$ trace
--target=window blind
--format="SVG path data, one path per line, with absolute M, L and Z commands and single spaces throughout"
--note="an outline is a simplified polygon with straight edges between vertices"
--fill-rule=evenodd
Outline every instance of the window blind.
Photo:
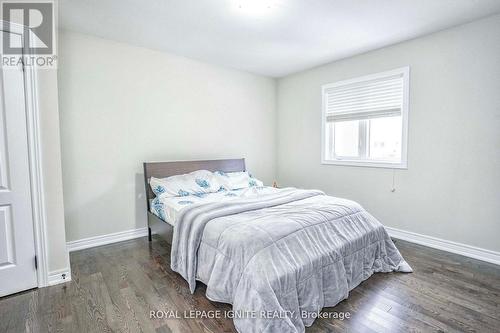
M 369 119 L 381 117 L 397 116 L 401 115 L 403 104 L 403 74 L 397 74 L 384 77 L 380 77 L 371 80 L 340 85 L 327 88 L 324 91 L 324 99 L 326 120 L 330 122 L 350 120 L 354 120 Z

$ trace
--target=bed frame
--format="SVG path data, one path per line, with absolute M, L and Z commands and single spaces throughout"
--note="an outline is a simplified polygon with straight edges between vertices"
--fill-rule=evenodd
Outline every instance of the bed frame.
M 172 243 L 173 228 L 170 224 L 166 223 L 150 212 L 150 202 L 155 196 L 149 185 L 149 179 L 152 177 L 159 178 L 163 178 L 176 175 L 183 174 L 198 170 L 220 171 L 229 172 L 246 171 L 244 158 L 239 159 L 204 160 L 198 161 L 183 161 L 161 162 L 147 162 L 143 163 L 146 195 L 148 230 L 149 241 L 151 241 L 153 232 L 158 235 L 170 244 Z

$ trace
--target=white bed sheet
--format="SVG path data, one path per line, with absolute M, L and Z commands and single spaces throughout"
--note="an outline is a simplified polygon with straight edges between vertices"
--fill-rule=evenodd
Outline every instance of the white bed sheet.
M 177 218 L 182 210 L 187 207 L 196 204 L 230 201 L 239 198 L 249 198 L 267 194 L 276 193 L 279 189 L 263 186 L 257 186 L 235 190 L 223 191 L 212 193 L 197 195 L 170 197 L 156 197 L 150 201 L 150 211 L 162 220 L 173 226 L 177 223 Z

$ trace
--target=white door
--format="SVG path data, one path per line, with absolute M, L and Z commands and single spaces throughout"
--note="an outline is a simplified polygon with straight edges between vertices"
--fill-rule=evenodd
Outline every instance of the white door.
M 0 70 L 0 297 L 38 286 L 35 263 L 35 253 L 33 227 L 33 218 L 31 202 L 27 129 L 24 89 L 24 79 L 22 67 L 17 68 L 6 68 Z M 8 33 L 1 30 L 2 38 L 6 38 Z M 11 35 L 19 38 L 19 35 Z

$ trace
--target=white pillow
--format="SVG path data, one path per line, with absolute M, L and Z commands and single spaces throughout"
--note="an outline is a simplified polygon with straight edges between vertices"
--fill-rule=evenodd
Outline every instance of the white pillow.
M 156 196 L 169 197 L 194 195 L 201 196 L 207 193 L 214 193 L 221 189 L 221 185 L 218 180 L 212 172 L 205 170 L 198 170 L 188 174 L 178 175 L 160 179 L 153 177 L 150 178 L 150 186 Z
M 252 177 L 247 171 L 241 172 L 227 172 L 218 171 L 214 173 L 218 181 L 218 183 L 228 190 L 232 190 L 258 186 L 260 187 L 263 186 L 263 182 L 257 179 Z

